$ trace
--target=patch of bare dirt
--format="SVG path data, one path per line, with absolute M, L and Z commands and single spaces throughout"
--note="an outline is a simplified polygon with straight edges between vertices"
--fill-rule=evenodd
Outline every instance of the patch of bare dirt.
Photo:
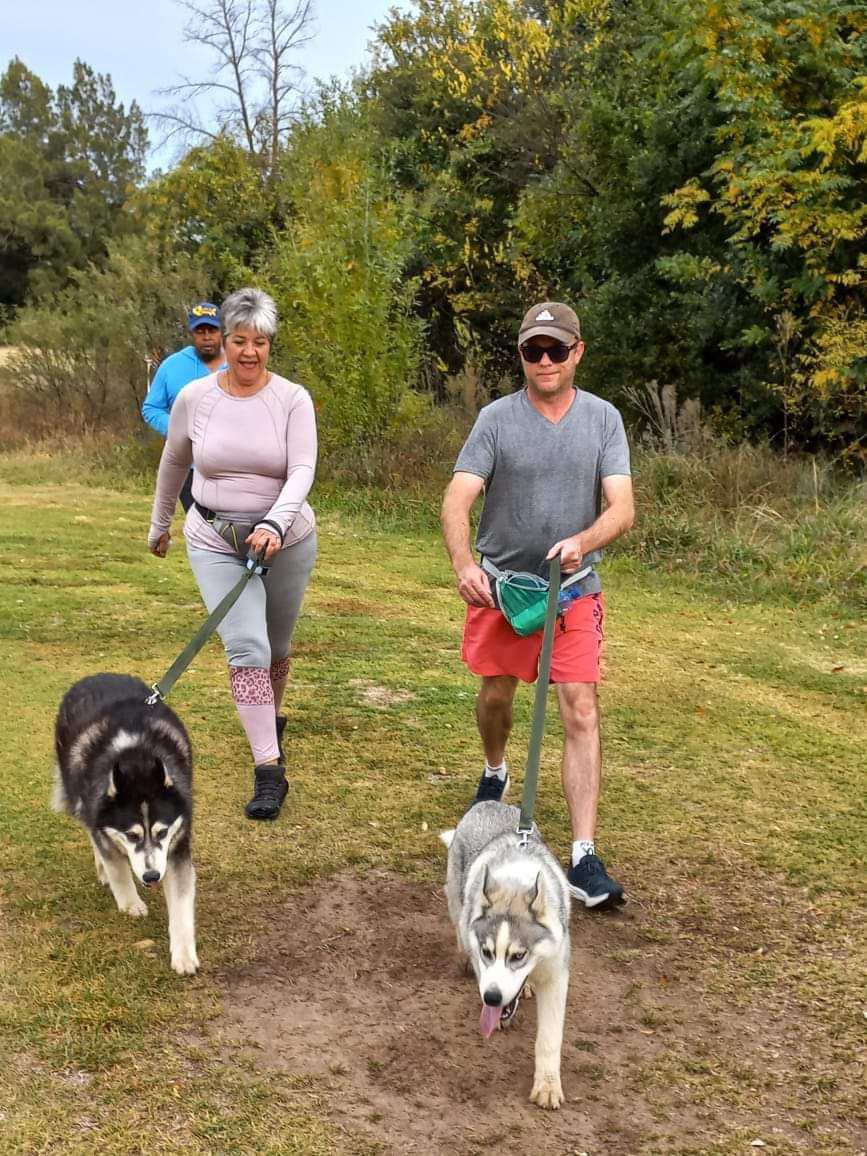
M 370 682 L 364 679 L 351 679 L 349 684 L 354 690 L 358 701 L 378 709 L 386 710 L 393 706 L 404 704 L 415 699 L 415 694 L 405 689 L 393 690 Z
M 317 1096 L 333 1122 L 380 1145 L 385 1153 L 482 1153 L 492 1150 L 564 1156 L 630 1156 L 637 1153 L 819 1152 L 856 1153 L 862 1145 L 824 1101 L 805 1105 L 792 1077 L 823 1059 L 777 999 L 746 1008 L 711 996 L 687 944 L 659 939 L 653 916 L 634 904 L 614 913 L 573 912 L 573 954 L 562 1073 L 566 1102 L 559 1112 L 545 1112 L 529 1103 L 535 1030 L 534 1001 L 523 1001 L 514 1026 L 485 1042 L 478 1029 L 480 1005 L 477 988 L 459 960 L 441 888 L 408 882 L 382 872 L 361 877 L 346 874 L 315 883 L 289 899 L 258 959 L 226 976 L 221 1034 L 246 1049 L 255 1066 L 315 1076 Z M 833 1143 L 817 1144 L 819 1132 Z

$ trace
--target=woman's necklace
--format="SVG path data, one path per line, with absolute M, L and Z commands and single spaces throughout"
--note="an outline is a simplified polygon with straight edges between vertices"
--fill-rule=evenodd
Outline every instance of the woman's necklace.
M 233 382 L 230 372 L 226 369 L 224 379 L 224 387 L 229 396 L 237 398 L 242 398 L 251 396 L 258 392 L 267 385 L 271 377 L 270 371 L 266 372 L 265 376 L 261 383 L 255 385 L 250 387 L 244 387 Z

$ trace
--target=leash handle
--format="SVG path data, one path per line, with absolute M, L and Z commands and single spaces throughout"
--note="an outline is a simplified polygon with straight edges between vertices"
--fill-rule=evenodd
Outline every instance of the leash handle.
M 538 781 L 541 748 L 545 725 L 545 714 L 560 588 L 560 558 L 558 554 L 550 561 L 548 599 L 532 720 L 531 733 L 526 766 L 520 818 L 517 832 L 522 838 L 524 846 L 533 826 L 533 814 Z

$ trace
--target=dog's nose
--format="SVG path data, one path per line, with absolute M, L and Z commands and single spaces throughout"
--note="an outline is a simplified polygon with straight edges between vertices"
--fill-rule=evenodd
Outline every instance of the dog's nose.
M 148 885 L 157 883 L 160 879 L 160 873 L 155 870 L 146 870 L 141 877 L 144 884 Z
M 494 986 L 485 991 L 483 998 L 485 1005 L 493 1007 L 499 1007 L 503 1001 L 502 993 L 498 987 Z

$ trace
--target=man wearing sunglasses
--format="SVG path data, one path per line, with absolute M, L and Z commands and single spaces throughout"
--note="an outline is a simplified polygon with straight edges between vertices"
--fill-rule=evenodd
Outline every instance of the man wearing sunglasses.
M 558 617 L 551 670 L 565 734 L 561 777 L 572 828 L 572 853 L 567 875 L 572 893 L 589 908 L 600 909 L 623 901 L 623 888 L 608 873 L 594 845 L 601 776 L 600 722 L 597 696 L 605 609 L 596 565 L 604 547 L 630 528 L 634 515 L 629 450 L 620 414 L 611 404 L 574 386 L 575 376 L 584 351 L 578 318 L 569 305 L 545 301 L 533 306 L 522 320 L 517 339 L 525 387 L 484 407 L 458 457 L 442 508 L 443 533 L 463 600 L 467 605 L 461 658 L 482 679 L 475 710 L 486 761 L 474 802 L 501 799 L 509 783 L 505 754 L 512 723 L 512 704 L 518 681 L 536 680 L 543 632 L 519 638 L 496 605 L 490 574 L 505 571 L 528 572 L 547 577 L 549 559 L 559 554 L 564 577 L 590 567 L 569 607 Z M 485 492 L 476 541 L 481 564 L 476 562 L 470 544 L 470 510 L 481 493 Z

